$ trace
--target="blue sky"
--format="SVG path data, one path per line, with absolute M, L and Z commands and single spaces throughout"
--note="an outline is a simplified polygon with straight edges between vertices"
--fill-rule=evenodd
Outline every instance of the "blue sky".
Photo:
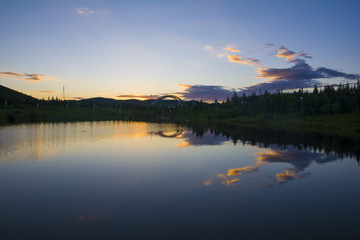
M 119 98 L 149 97 L 172 93 L 188 99 L 220 100 L 235 91 L 289 89 L 330 83 L 353 82 L 360 76 L 360 49 L 358 45 L 360 37 L 359 17 L 360 1 L 353 0 L 271 1 L 260 0 L 244 1 L 98 1 L 36 1 L 0 0 L 0 84 L 38 97 L 57 96 L 61 97 L 64 86 L 68 98 L 85 98 L 98 96 Z

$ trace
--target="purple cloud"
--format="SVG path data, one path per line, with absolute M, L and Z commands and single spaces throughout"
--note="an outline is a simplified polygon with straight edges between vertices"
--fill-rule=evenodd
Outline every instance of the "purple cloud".
M 225 101 L 228 96 L 232 96 L 235 90 L 229 90 L 222 86 L 206 85 L 179 85 L 186 88 L 184 89 L 186 90 L 176 93 L 187 100 L 198 100 L 209 101 L 213 101 L 216 99 L 219 101 Z
M 306 62 L 306 59 L 312 58 L 310 55 L 302 51 L 298 52 L 294 52 L 283 46 L 275 50 L 276 56 L 279 58 L 283 58 L 287 62 L 293 64 L 291 67 L 285 68 L 274 68 L 261 65 L 258 59 L 235 55 L 228 51 L 220 56 L 227 56 L 228 61 L 252 66 L 256 67 L 259 74 L 256 78 L 261 78 L 266 79 L 264 82 L 258 83 L 248 87 L 242 88 L 243 91 L 253 91 L 263 89 L 261 90 L 275 91 L 280 89 L 287 90 L 292 90 L 302 88 L 310 88 L 316 85 L 321 86 L 326 83 L 320 80 L 326 80 L 330 78 L 342 78 L 348 80 L 355 80 L 360 77 L 360 74 L 350 74 L 335 70 L 323 67 L 320 67 L 315 69 Z M 212 90 L 226 90 L 219 86 Z M 270 43 L 265 45 L 267 47 L 273 47 L 275 44 Z
M 320 80 L 322 79 L 337 78 L 343 78 L 349 80 L 355 80 L 360 77 L 360 74 L 349 74 L 331 69 L 323 67 L 318 68 L 314 69 L 308 64 L 303 60 L 298 60 L 293 67 L 287 68 L 261 68 L 257 71 L 260 75 L 256 78 L 265 78 L 271 80 L 267 82 L 262 82 L 243 89 L 250 90 L 260 89 L 271 91 L 282 89 L 285 90 L 290 90 L 302 88 L 312 88 L 315 84 L 319 86 L 324 85 Z

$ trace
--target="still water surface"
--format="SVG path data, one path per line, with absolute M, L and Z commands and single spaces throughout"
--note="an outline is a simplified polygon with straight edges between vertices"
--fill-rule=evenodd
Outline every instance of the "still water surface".
M 302 239 L 360 239 L 359 225 L 360 207 L 360 168 L 355 158 L 338 156 L 308 149 L 299 150 L 292 145 L 282 146 L 271 144 L 266 147 L 260 142 L 251 144 L 246 141 L 232 141 L 222 134 L 215 134 L 205 130 L 200 135 L 188 128 L 170 124 L 162 124 L 131 122 L 82 122 L 78 123 L 46 123 L 17 125 L 0 127 L 0 239 L 7 239 Z

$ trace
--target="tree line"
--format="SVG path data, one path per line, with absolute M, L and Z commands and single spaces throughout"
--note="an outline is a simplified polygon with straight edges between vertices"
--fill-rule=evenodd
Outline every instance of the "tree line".
M 257 95 L 254 93 L 249 96 L 243 94 L 240 98 L 236 93 L 226 101 L 220 104 L 219 105 L 215 99 L 215 104 L 218 104 L 218 107 L 223 110 L 227 110 L 224 117 L 236 117 L 256 113 L 266 113 L 270 114 L 281 113 L 285 114 L 292 113 L 305 115 L 322 114 L 336 114 L 347 113 L 356 111 L 360 111 L 360 85 L 359 80 L 354 84 L 348 84 L 335 86 L 333 85 L 327 85 L 321 88 L 315 86 L 312 92 L 306 91 L 300 89 L 291 93 L 284 93 L 282 90 L 275 94 L 270 94 L 266 90 L 263 95 Z

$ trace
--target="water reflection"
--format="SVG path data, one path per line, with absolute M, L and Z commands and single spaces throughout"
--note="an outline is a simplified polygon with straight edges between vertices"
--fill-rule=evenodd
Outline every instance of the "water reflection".
M 233 186 L 241 180 L 240 176 L 246 174 L 251 174 L 258 171 L 260 168 L 270 164 L 282 163 L 292 166 L 284 168 L 281 172 L 276 173 L 264 182 L 264 185 L 270 187 L 283 184 L 291 180 L 298 179 L 303 179 L 312 173 L 304 171 L 313 163 L 323 164 L 347 157 L 353 157 L 359 162 L 360 152 L 358 148 L 359 144 L 356 140 L 348 138 L 310 133 L 293 133 L 277 131 L 273 129 L 259 129 L 231 126 L 231 131 L 223 126 L 221 130 L 209 127 L 207 128 L 196 126 L 192 128 L 194 135 L 188 136 L 187 143 L 194 142 L 195 143 L 214 145 L 221 144 L 230 139 L 231 139 L 234 145 L 238 144 L 247 145 L 249 144 L 260 149 L 262 152 L 254 153 L 255 159 L 255 163 L 241 167 L 228 169 L 226 173 L 219 173 L 217 176 L 221 183 L 229 186 Z M 208 186 L 214 183 L 214 180 L 205 180 L 204 185 Z M 203 141 L 193 140 L 194 136 L 201 139 L 205 137 Z
M 161 131 L 159 131 L 156 133 L 162 137 L 172 138 L 182 136 L 180 135 L 184 132 L 183 131 L 182 129 L 178 129 L 174 131 L 173 131 L 169 133 L 170 132 Z
M 121 141 L 125 139 L 132 139 L 133 141 L 152 136 L 154 132 L 162 133 L 164 137 L 166 132 L 177 129 L 177 126 L 172 124 L 154 124 L 142 122 L 103 121 L 105 122 L 83 122 L 61 123 L 46 123 L 24 124 L 0 127 L 0 162 L 31 160 L 42 161 L 45 159 L 50 159 L 56 156 L 65 149 L 75 148 L 80 145 L 116 140 Z M 182 131 L 175 134 L 182 133 Z
M 0 207 L 3 239 L 177 239 L 238 239 L 240 231 L 245 239 L 264 239 L 290 235 L 295 231 L 298 239 L 306 239 L 309 232 L 316 232 L 319 237 L 343 236 L 345 231 L 350 237 L 358 234 L 356 226 L 360 209 L 358 205 L 360 195 L 357 190 L 357 184 L 360 180 L 359 168 L 354 160 L 359 156 L 355 140 L 304 133 L 287 133 L 266 129 L 192 127 L 168 124 L 111 121 L 106 122 L 58 123 L 27 124 L 0 127 Z M 257 231 L 259 225 L 263 227 L 265 231 Z
M 176 126 L 176 129 L 171 130 L 171 129 L 164 131 L 153 132 L 152 134 L 154 134 L 167 138 L 177 138 L 181 139 L 181 143 L 176 146 L 179 147 L 201 146 L 209 145 L 221 145 L 227 141 L 229 139 L 224 136 L 214 135 L 212 132 L 208 131 L 203 131 L 200 136 L 196 131 L 191 131 L 188 127 L 180 126 Z M 186 129 L 186 131 L 183 130 Z
M 260 149 L 263 151 L 261 152 L 253 154 L 256 158 L 255 163 L 242 167 L 229 169 L 226 173 L 222 173 L 218 174 L 218 178 L 223 179 L 223 184 L 230 186 L 235 185 L 232 183 L 240 181 L 239 176 L 246 174 L 251 174 L 258 171 L 262 167 L 266 166 L 270 164 L 280 163 L 293 166 L 291 167 L 287 167 L 281 172 L 275 173 L 276 182 L 282 184 L 294 179 L 297 178 L 301 179 L 305 177 L 310 175 L 310 172 L 305 172 L 306 168 L 308 168 L 312 163 L 323 164 L 338 160 L 340 158 L 335 155 L 327 155 L 323 153 L 319 153 L 306 151 L 299 151 L 293 148 L 283 149 L 278 149 L 274 146 L 268 146 L 269 148 L 273 147 L 273 149 Z M 271 187 L 276 185 L 272 182 L 272 178 L 270 177 L 264 185 Z
M 182 136 L 183 141 L 183 146 L 203 146 L 208 145 L 206 146 L 217 145 L 221 145 L 228 141 L 228 140 L 225 136 L 221 136 L 217 135 L 217 136 L 210 132 L 205 132 L 200 136 L 195 134 L 197 133 L 189 131 L 185 132 Z
M 269 164 L 283 164 L 277 173 L 273 173 L 265 185 L 274 186 L 271 181 L 282 184 L 294 179 L 301 179 L 311 174 L 305 170 L 313 163 L 324 164 L 348 156 L 355 156 L 359 161 L 359 150 L 355 147 L 359 145 L 354 140 L 332 136 L 326 136 L 311 134 L 295 134 L 285 133 L 271 129 L 255 129 L 236 127 L 231 126 L 231 131 L 223 126 L 221 130 L 214 128 L 197 126 L 193 127 L 187 127 L 174 124 L 162 124 L 139 122 L 106 121 L 108 122 L 55 123 L 25 124 L 0 128 L 0 162 L 12 161 L 31 160 L 43 161 L 45 159 L 52 159 L 65 149 L 74 148 L 84 144 L 111 141 L 122 141 L 130 138 L 134 145 L 137 139 L 150 138 L 150 142 L 156 142 L 151 146 L 155 149 L 162 146 L 156 143 L 161 138 L 174 139 L 173 146 L 180 147 L 205 146 L 212 146 L 228 144 L 230 140 L 234 144 L 251 145 L 259 149 L 254 155 L 253 163 L 243 166 L 230 168 L 226 171 L 216 174 L 219 181 L 229 186 L 234 186 L 244 175 L 253 174 Z M 203 185 L 208 186 L 215 183 L 215 179 L 206 179 Z

